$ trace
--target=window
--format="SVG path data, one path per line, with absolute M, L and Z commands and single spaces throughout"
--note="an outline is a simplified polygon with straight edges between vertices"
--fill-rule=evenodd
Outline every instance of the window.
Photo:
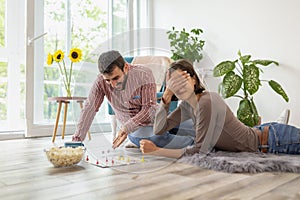
M 108 46 L 115 47 L 113 40 L 114 36 L 130 29 L 129 24 L 133 24 L 133 6 L 138 4 L 139 0 L 48 0 L 40 1 L 28 0 L 27 11 L 27 36 L 32 40 L 27 46 L 27 61 L 26 65 L 27 73 L 26 79 L 29 80 L 26 87 L 27 91 L 26 100 L 27 136 L 51 135 L 56 115 L 57 107 L 56 103 L 47 101 L 49 97 L 58 96 L 63 96 L 62 83 L 58 67 L 54 62 L 50 67 L 46 63 L 47 54 L 52 53 L 59 49 L 65 52 L 66 57 L 70 49 L 76 47 L 81 49 L 83 53 L 83 61 L 73 66 L 73 74 L 75 78 L 73 83 L 74 91 L 73 96 L 87 96 L 90 88 L 98 73 L 97 64 L 97 60 L 102 48 L 107 50 Z M 96 117 L 93 124 L 97 128 L 101 127 L 101 131 L 107 131 L 110 127 L 109 123 L 109 118 L 106 106 L 102 106 Z M 79 117 L 80 109 L 76 103 L 69 105 L 68 114 L 68 124 L 67 131 L 71 133 L 74 132 L 74 125 L 77 121 Z M 128 36 L 126 42 L 131 42 Z
M 5 47 L 5 30 L 6 14 L 5 15 L 6 8 L 6 1 L 4 0 L 0 0 L 0 47 Z
M 42 70 L 44 75 L 43 99 L 36 98 L 36 102 L 40 103 L 43 108 L 43 114 L 37 114 L 35 118 L 35 123 L 42 122 L 46 122 L 53 123 L 56 116 L 57 104 L 48 101 L 48 97 L 59 96 L 65 96 L 62 80 L 57 63 L 53 63 L 50 67 L 45 63 L 47 54 L 49 53 L 53 54 L 56 50 L 61 49 L 65 54 L 66 58 L 70 49 L 75 47 L 81 49 L 83 53 L 83 61 L 73 66 L 73 75 L 74 79 L 71 84 L 73 85 L 73 96 L 87 96 L 90 87 L 97 74 L 96 57 L 93 53 L 101 43 L 107 40 L 108 34 L 107 28 L 108 18 L 108 0 L 81 1 L 83 0 L 62 0 L 58 1 L 44 0 L 44 26 L 40 33 L 48 33 L 44 38 L 44 55 L 38 57 L 44 59 L 39 61 L 44 66 Z M 80 109 L 77 104 L 71 105 L 68 115 L 68 119 L 69 123 L 75 122 L 79 116 L 75 116 L 80 113 Z M 105 116 L 105 110 L 103 109 L 99 111 L 99 115 Z M 106 122 L 108 118 L 104 118 L 102 122 Z M 68 62 L 65 66 L 69 66 Z M 69 61 L 67 58 L 65 61 Z

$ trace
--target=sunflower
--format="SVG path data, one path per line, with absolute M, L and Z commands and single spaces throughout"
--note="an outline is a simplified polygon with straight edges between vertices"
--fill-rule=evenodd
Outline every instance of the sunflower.
M 61 50 L 60 49 L 54 52 L 54 54 L 49 53 L 47 57 L 47 64 L 49 65 L 53 64 L 54 61 L 57 62 L 57 63 L 59 70 L 60 75 L 61 73 L 62 81 L 66 92 L 66 96 L 71 97 L 72 93 L 71 88 L 72 84 L 71 83 L 73 71 L 73 63 L 79 62 L 82 58 L 82 53 L 81 49 L 76 48 L 72 48 L 68 56 L 69 57 L 71 62 L 70 63 L 68 62 L 67 64 L 70 64 L 70 67 L 66 67 L 66 62 L 64 60 L 64 52 Z
M 47 57 L 47 63 L 48 65 L 52 65 L 53 61 L 53 55 L 49 53 Z
M 54 53 L 53 57 L 54 61 L 59 62 L 63 60 L 64 58 L 64 52 L 62 50 L 58 50 Z
M 70 51 L 69 55 L 70 61 L 76 63 L 74 62 L 79 62 L 82 58 L 82 51 L 80 49 L 76 48 L 72 48 Z

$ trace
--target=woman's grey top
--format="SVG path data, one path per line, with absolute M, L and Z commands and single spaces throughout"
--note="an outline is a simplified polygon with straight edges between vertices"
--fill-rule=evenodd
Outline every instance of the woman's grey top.
M 196 132 L 194 145 L 190 146 L 185 149 L 186 154 L 205 153 L 209 153 L 214 148 L 230 151 L 249 151 L 253 152 L 258 150 L 258 137 L 254 129 L 245 125 L 236 118 L 230 109 L 226 104 L 220 95 L 214 92 L 203 92 L 199 100 L 195 110 L 185 101 L 181 102 L 177 109 L 175 110 L 167 116 L 168 110 L 168 106 L 161 101 L 159 108 L 156 113 L 154 125 L 154 130 L 155 134 L 161 134 L 175 127 L 185 120 L 192 119 L 194 123 L 195 132 Z

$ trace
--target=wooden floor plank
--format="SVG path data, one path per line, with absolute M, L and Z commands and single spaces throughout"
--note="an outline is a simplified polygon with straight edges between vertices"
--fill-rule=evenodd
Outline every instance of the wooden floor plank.
M 298 177 L 277 187 L 265 193 L 258 197 L 257 196 L 257 200 L 262 200 L 267 199 L 278 200 L 295 199 L 300 199 L 300 178 L 298 175 Z M 295 192 L 296 191 L 298 192 Z
M 135 196 L 141 199 L 141 195 L 145 197 L 145 189 L 150 192 L 157 189 L 161 189 L 170 186 L 175 188 L 179 185 L 189 185 L 193 183 L 191 179 L 187 177 L 180 177 L 179 179 L 178 175 L 170 174 L 163 174 L 165 175 L 157 176 L 141 176 L 133 182 L 130 183 L 132 184 L 121 184 L 117 186 L 119 187 L 111 187 L 103 189 L 97 189 L 99 190 L 92 192 L 94 193 L 98 196 L 106 197 L 108 199 L 121 199 L 132 198 L 132 196 Z M 84 195 L 81 196 L 84 197 Z
M 233 183 L 234 184 L 229 184 L 225 185 L 212 193 L 207 193 L 207 192 L 201 195 L 197 196 L 195 196 L 195 198 L 216 199 L 216 198 L 221 199 L 256 199 L 259 195 L 269 191 L 274 187 L 276 187 L 281 184 L 294 179 L 294 178 L 299 175 L 291 174 L 279 174 L 275 175 L 270 173 L 261 173 Z
M 223 199 L 238 199 L 242 198 L 249 199 L 256 199 L 263 194 L 273 189 L 281 186 L 281 185 L 291 181 L 295 179 L 298 175 L 292 174 L 279 174 L 277 175 L 276 175 L 261 179 L 262 178 L 257 179 L 251 183 L 250 187 L 246 188 L 246 187 L 243 188 L 238 191 L 235 191 L 227 195 L 225 195 Z
M 197 182 L 198 184 L 194 186 L 183 191 L 181 190 L 176 191 L 172 194 L 166 195 L 160 199 L 170 199 L 174 198 L 183 199 L 191 199 L 200 195 L 204 193 L 211 192 L 218 190 L 218 188 L 222 187 L 225 185 L 234 184 L 239 181 L 247 178 L 249 177 L 245 175 L 245 176 L 238 174 L 215 173 L 214 173 L 211 174 L 207 176 L 197 176 L 197 174 L 195 174 L 195 178 L 196 176 L 198 180 Z
M 41 190 L 46 189 L 50 187 L 55 187 L 59 186 L 63 187 L 65 185 L 71 183 L 58 178 L 47 178 L 47 180 L 43 179 L 38 180 L 34 181 L 19 183 L 21 184 L 16 184 L 8 186 L 1 188 L 0 197 L 0 199 L 6 199 L 6 197 L 13 196 L 18 192 L 26 191 L 26 193 L 33 193 L 38 190 Z

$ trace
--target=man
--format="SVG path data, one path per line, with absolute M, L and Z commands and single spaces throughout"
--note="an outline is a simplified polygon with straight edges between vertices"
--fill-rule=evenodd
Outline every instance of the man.
M 119 147 L 124 141 L 128 137 L 135 145 L 139 146 L 139 140 L 147 138 L 152 141 L 157 145 L 163 147 L 167 145 L 170 148 L 184 147 L 193 144 L 193 136 L 182 136 L 171 134 L 168 132 L 160 136 L 153 135 L 153 122 L 157 106 L 156 97 L 156 84 L 151 70 L 145 67 L 131 65 L 125 62 L 123 58 L 119 52 L 113 50 L 100 54 L 98 61 L 98 67 L 100 72 L 91 89 L 80 116 L 76 131 L 72 138 L 73 141 L 83 141 L 90 127 L 92 122 L 102 103 L 105 96 L 113 108 L 117 118 L 121 123 L 121 128 L 113 142 L 113 148 Z

